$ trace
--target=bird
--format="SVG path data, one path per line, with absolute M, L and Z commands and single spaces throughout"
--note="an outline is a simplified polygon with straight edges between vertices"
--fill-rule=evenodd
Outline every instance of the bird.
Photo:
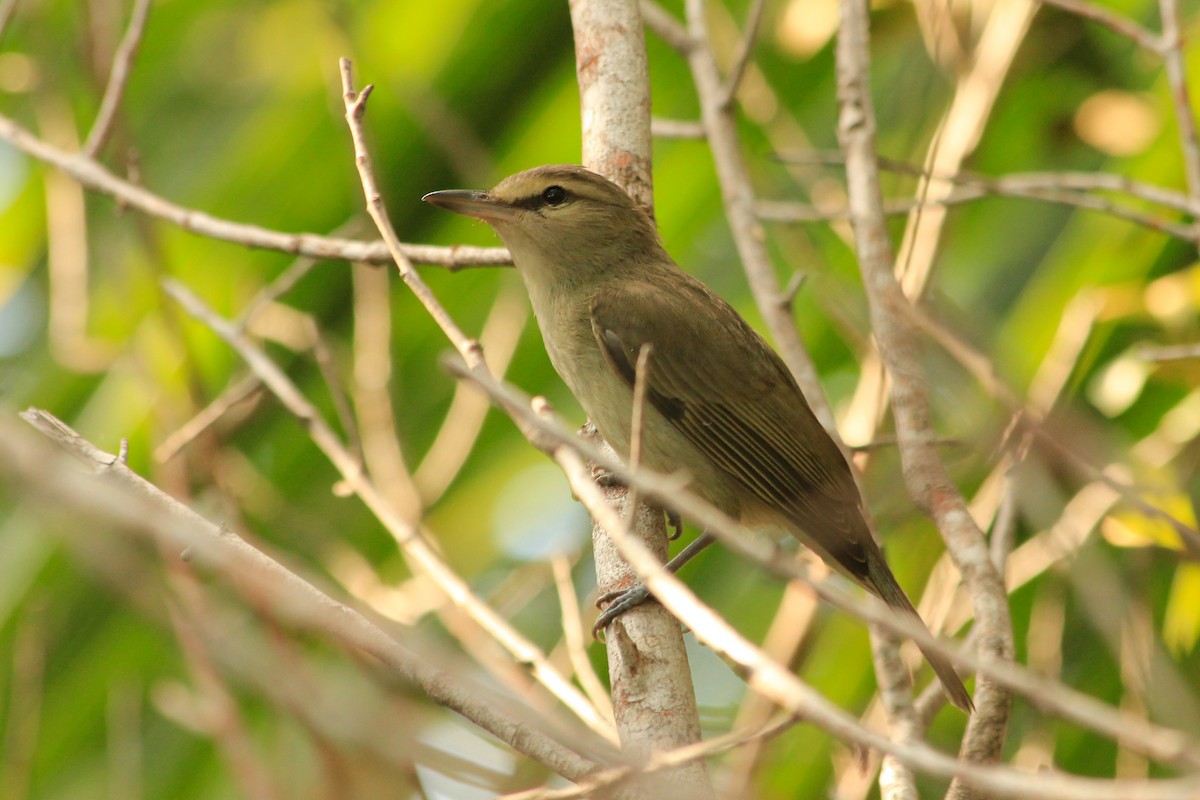
M 621 187 L 580 165 L 546 165 L 513 174 L 488 191 L 444 190 L 425 194 L 426 203 L 488 223 L 507 247 L 526 288 L 551 363 L 602 436 L 622 459 L 629 458 L 638 356 L 649 346 L 644 372 L 645 403 L 639 441 L 640 464 L 663 473 L 686 472 L 693 492 L 750 528 L 791 533 L 831 566 L 902 614 L 921 619 L 886 562 L 866 520 L 862 496 L 843 452 L 815 416 L 793 376 L 773 349 L 726 301 L 676 264 L 663 247 L 654 222 Z M 932 648 L 920 647 L 953 704 L 969 714 L 973 709 L 972 699 L 950 661 Z M 642 588 L 605 611 L 621 610 L 648 597 Z

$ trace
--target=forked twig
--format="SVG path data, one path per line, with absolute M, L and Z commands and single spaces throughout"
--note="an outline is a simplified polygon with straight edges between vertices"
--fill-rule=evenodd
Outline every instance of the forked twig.
M 114 55 L 110 73 L 96 118 L 82 149 L 82 153 L 90 158 L 96 158 L 106 143 L 113 129 L 117 113 L 132 71 L 132 65 L 143 37 L 151 0 L 135 0 L 128 26 Z

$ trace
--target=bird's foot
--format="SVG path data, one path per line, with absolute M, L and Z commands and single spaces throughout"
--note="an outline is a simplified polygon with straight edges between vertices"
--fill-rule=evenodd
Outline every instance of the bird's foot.
M 612 472 L 596 464 L 591 464 L 591 475 L 595 483 L 602 488 L 616 488 L 624 486 L 623 482 Z
M 680 538 L 683 533 L 683 523 L 680 515 L 676 511 L 666 510 L 666 516 L 667 526 L 672 529 L 668 535 L 668 540 L 674 541 Z
M 631 609 L 651 599 L 650 592 L 644 584 L 639 583 L 628 589 L 614 591 L 602 595 L 597 601 L 597 607 L 604 607 L 592 628 L 593 637 L 600 640 L 604 631 L 615 619 Z

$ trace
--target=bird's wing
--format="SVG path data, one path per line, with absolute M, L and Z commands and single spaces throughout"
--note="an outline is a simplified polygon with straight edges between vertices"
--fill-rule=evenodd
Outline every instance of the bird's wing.
M 649 284 L 628 281 L 599 290 L 591 304 L 592 330 L 609 367 L 632 387 L 636 379 L 636 364 L 643 345 L 651 345 L 645 376 L 647 401 L 704 454 L 768 507 L 791 519 L 808 545 L 898 610 L 921 619 L 886 564 L 862 516 L 857 488 L 840 450 L 820 425 L 781 360 L 731 307 L 698 282 L 686 277 L 682 289 L 670 295 Z M 950 661 L 932 649 L 922 648 L 954 704 L 970 714 L 972 701 Z
M 866 579 L 869 551 L 875 549 L 860 512 L 858 491 L 844 457 L 817 420 L 781 360 L 727 303 L 693 279 L 685 279 L 683 289 L 672 295 L 646 283 L 627 281 L 600 289 L 591 303 L 592 330 L 609 367 L 632 387 L 635 381 L 637 359 L 644 344 L 651 346 L 646 373 L 646 400 L 697 448 L 766 506 L 793 521 L 822 555 L 831 557 L 858 580 Z

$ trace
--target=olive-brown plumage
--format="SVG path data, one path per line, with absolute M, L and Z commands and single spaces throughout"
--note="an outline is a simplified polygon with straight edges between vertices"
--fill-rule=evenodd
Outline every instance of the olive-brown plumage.
M 643 463 L 656 471 L 689 473 L 694 491 L 747 525 L 789 531 L 826 561 L 897 609 L 918 616 L 886 564 L 863 517 L 858 489 L 841 451 L 820 424 L 781 359 L 727 303 L 677 266 L 661 246 L 653 224 L 621 188 L 579 166 L 544 166 L 510 176 L 489 192 L 443 191 L 425 195 L 429 203 L 489 222 L 508 247 L 528 290 L 550 360 L 605 439 L 622 457 L 629 454 L 634 368 L 643 345 L 650 345 L 641 449 Z M 936 653 L 923 649 L 953 703 L 967 712 L 972 700 L 950 663 Z

